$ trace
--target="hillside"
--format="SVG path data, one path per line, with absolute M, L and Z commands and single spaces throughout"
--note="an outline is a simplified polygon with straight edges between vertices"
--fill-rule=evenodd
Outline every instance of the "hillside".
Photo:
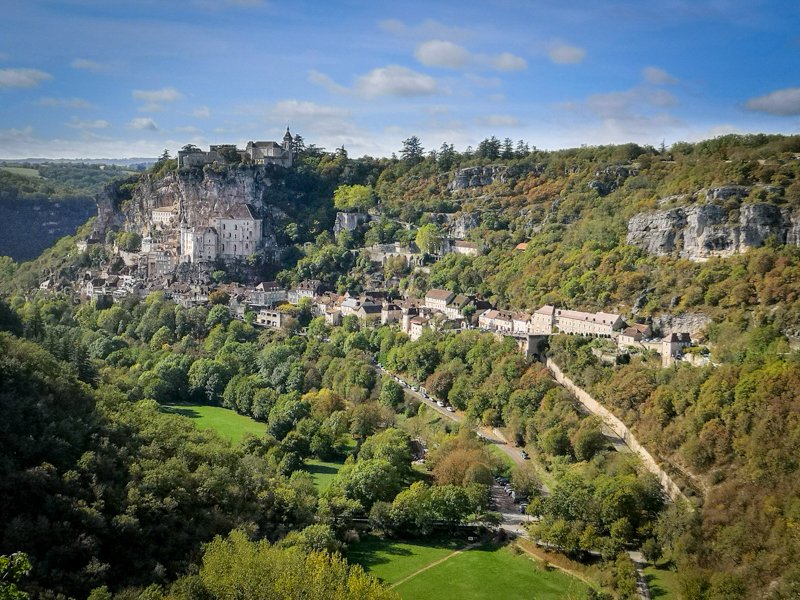
M 9 256 L 19 262 L 34 259 L 61 237 L 74 234 L 75 230 L 95 213 L 94 197 L 108 182 L 127 176 L 129 172 L 121 168 L 102 165 L 5 163 L 0 165 L 0 256 Z
M 533 455 L 537 476 L 551 485 L 551 496 L 531 502 L 530 512 L 542 518 L 531 531 L 577 560 L 599 551 L 605 571 L 619 573 L 628 562 L 624 551 L 643 547 L 675 568 L 681 596 L 687 599 L 792 598 L 797 591 L 800 429 L 797 373 L 800 359 L 800 136 L 728 136 L 666 149 L 625 145 L 546 152 L 485 140 L 474 153 L 406 151 L 400 159 L 351 159 L 344 153 L 304 152 L 293 170 L 229 164 L 180 169 L 167 160 L 141 175 L 108 184 L 97 196 L 99 218 L 79 232 L 103 240 L 153 230 L 152 210 L 170 205 L 185 220 L 204 225 L 213 214 L 247 201 L 263 221 L 273 269 L 250 274 L 274 273 L 285 288 L 311 278 L 342 294 L 377 287 L 414 299 L 434 287 L 481 296 L 500 309 L 531 312 L 543 304 L 621 314 L 628 323 L 644 322 L 660 333 L 691 331 L 698 365 L 681 360 L 664 369 L 659 358 L 645 351 L 607 360 L 608 340 L 551 335 L 548 352 L 573 379 L 625 422 L 692 501 L 665 506 L 658 484 L 630 456 L 610 451 L 598 423 L 582 413 L 542 367 L 520 353 L 514 340 L 476 331 L 427 331 L 412 341 L 394 327 L 362 326 L 354 316 L 333 328 L 304 302 L 293 308 L 288 331 L 266 331 L 231 317 L 219 294 L 209 306 L 179 307 L 160 292 L 127 298 L 107 309 L 98 304 L 72 305 L 72 296 L 30 291 L 44 275 L 69 282 L 112 263 L 113 245 L 93 244 L 86 253 L 76 253 L 76 238 L 64 239 L 29 264 L 0 263 L 0 288 L 9 298 L 1 326 L 29 340 L 0 339 L 13 358 L 41 350 L 42 374 L 22 360 L 24 367 L 46 381 L 57 369 L 56 359 L 70 365 L 70 376 L 57 384 L 81 398 L 80 439 L 67 440 L 64 457 L 47 446 L 26 465 L 5 465 L 30 477 L 35 461 L 59 458 L 56 492 L 67 494 L 69 521 L 61 542 L 68 559 L 84 569 L 75 581 L 48 563 L 35 572 L 37 585 L 53 576 L 58 591 L 87 591 L 96 586 L 168 585 L 197 558 L 199 545 L 235 526 L 260 530 L 275 543 L 297 544 L 314 519 L 331 526 L 334 546 L 346 537 L 336 511 L 369 519 L 370 526 L 399 537 L 438 521 L 445 492 L 463 503 L 454 523 L 488 507 L 470 485 L 490 483 L 495 464 L 480 445 L 418 411 L 391 378 L 378 378 L 371 358 L 446 400 L 472 423 L 501 428 Z M 270 435 L 235 451 L 181 428 L 167 435 L 171 420 L 154 416 L 151 401 L 217 403 L 266 422 Z M 176 539 L 154 557 L 139 557 L 127 567 L 113 557 L 128 526 L 142 543 L 165 538 L 184 514 L 199 519 L 186 495 L 167 508 L 170 485 L 201 488 L 202 469 L 215 469 L 224 481 L 203 499 L 222 508 L 199 531 Z M 393 426 L 431 442 L 430 472 L 415 483 L 404 452 L 356 449 L 326 493 L 318 496 L 296 472 L 305 460 L 345 460 L 347 432 L 369 448 L 397 435 Z M 103 504 L 103 489 L 91 488 L 98 550 L 78 551 L 77 534 L 85 525 L 71 471 L 108 484 L 114 502 Z M 121 487 L 152 487 L 170 521 L 161 531 L 139 496 L 122 499 Z M 371 259 L 371 248 L 393 244 L 415 248 L 415 262 Z M 117 477 L 83 454 L 102 451 L 130 470 Z M 252 471 L 259 467 L 292 498 L 284 508 Z M 215 261 L 216 277 L 236 280 L 241 264 Z M 16 375 L 9 380 L 34 399 L 51 394 L 48 387 L 27 387 Z M 148 445 L 171 462 L 161 474 L 146 459 Z M 332 199 L 353 192 L 346 217 L 338 216 Z M 189 463 L 175 448 L 186 442 L 204 456 Z M 117 435 L 125 427 L 146 440 L 126 447 Z M 626 598 L 620 576 L 610 575 L 601 583 Z M 472 242 L 473 253 L 444 252 L 457 241 Z M 121 517 L 126 511 L 144 515 L 140 529 Z M 24 538 L 8 527 L 6 549 Z M 21 426 L 38 419 L 16 408 Z M 140 400 L 132 417 L 121 406 Z M 98 441 L 98 434 L 114 442 L 109 450 Z M 410 514 L 420 504 L 431 513 Z M 39 404 L 48 415 L 61 409 Z

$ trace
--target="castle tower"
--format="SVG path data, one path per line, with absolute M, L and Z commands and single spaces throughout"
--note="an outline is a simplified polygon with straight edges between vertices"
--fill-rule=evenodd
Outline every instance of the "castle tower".
M 292 152 L 293 148 L 293 138 L 291 134 L 288 125 L 286 132 L 283 138 L 283 147 L 285 151 Z

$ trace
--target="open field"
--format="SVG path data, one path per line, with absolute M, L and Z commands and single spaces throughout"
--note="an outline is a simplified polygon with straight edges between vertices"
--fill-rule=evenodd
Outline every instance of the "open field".
M 34 168 L 5 166 L 0 166 L 0 170 L 6 171 L 17 175 L 34 178 L 42 178 L 38 170 Z
M 459 552 L 465 545 L 463 541 L 402 542 L 375 538 L 368 538 L 353 546 L 348 553 L 348 559 L 363 566 L 368 571 L 390 585 L 404 598 L 435 598 L 439 600 L 468 600 L 492 597 L 507 599 L 529 599 L 556 600 L 584 596 L 587 589 L 584 583 L 560 571 L 546 569 L 525 554 L 517 554 L 508 546 L 489 544 Z
M 306 461 L 305 470 L 311 474 L 313 478 L 314 484 L 318 492 L 322 493 L 328 489 L 336 475 L 342 466 L 343 462 L 339 462 L 323 461 L 315 459 L 310 459 Z
M 652 600 L 669 600 L 679 598 L 679 588 L 677 578 L 677 574 L 673 571 L 669 570 L 662 565 L 656 567 L 649 566 L 644 569 L 645 574 L 650 590 Z
M 389 584 L 394 584 L 430 564 L 441 559 L 464 546 L 465 542 L 458 540 L 447 540 L 435 539 L 428 542 L 417 541 L 413 542 L 405 542 L 374 537 L 366 537 L 360 542 L 353 545 L 347 553 L 347 557 L 350 562 L 360 564 L 369 572 Z
M 486 446 L 491 454 L 497 458 L 505 475 L 510 475 L 516 465 L 509 455 L 501 449 L 497 444 L 489 443 Z
M 258 436 L 264 433 L 266 425 L 250 418 L 239 414 L 232 410 L 216 406 L 184 404 L 162 405 L 163 412 L 183 415 L 195 421 L 196 426 L 202 429 L 213 429 L 222 437 L 234 443 L 240 442 L 248 432 Z

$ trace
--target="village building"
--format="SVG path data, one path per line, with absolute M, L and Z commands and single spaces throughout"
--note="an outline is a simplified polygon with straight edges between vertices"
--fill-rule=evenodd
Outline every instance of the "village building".
M 478 256 L 480 253 L 478 243 L 462 240 L 455 240 L 449 244 L 449 252 L 451 253 L 469 256 Z
M 452 296 L 452 298 L 445 307 L 444 312 L 448 319 L 458 319 L 463 317 L 463 309 L 471 303 L 471 297 L 461 294 Z
M 157 228 L 166 228 L 174 225 L 177 213 L 177 209 L 174 207 L 160 207 L 153 209 L 151 216 L 151 223 Z
M 414 341 L 418 340 L 422 335 L 423 331 L 429 326 L 429 319 L 421 314 L 410 319 L 409 329 L 408 334 L 411 340 Z
M 514 335 L 527 335 L 529 330 L 530 325 L 531 315 L 524 313 L 518 312 L 512 314 L 512 331 Z
M 256 316 L 255 323 L 260 326 L 278 329 L 284 328 L 290 315 L 280 311 L 269 309 L 261 309 Z
M 255 217 L 251 206 L 247 202 L 234 205 L 224 213 L 214 219 L 215 229 L 219 237 L 218 256 L 223 259 L 228 258 L 234 259 L 245 258 L 260 248 L 262 237 L 262 220 Z
M 561 333 L 608 338 L 614 337 L 616 332 L 624 327 L 624 322 L 620 315 L 602 312 L 590 313 L 569 310 L 555 309 L 555 325 Z
M 493 309 L 489 309 L 482 313 L 479 317 L 479 327 L 482 329 L 510 334 L 513 332 L 513 318 L 510 312 Z
M 618 346 L 622 348 L 627 347 L 634 347 L 640 345 L 644 340 L 649 339 L 652 335 L 652 330 L 647 324 L 634 324 L 622 330 L 618 338 Z
M 383 301 L 381 308 L 381 325 L 387 325 L 392 323 L 399 322 L 402 316 L 402 312 L 400 306 L 396 303 L 388 301 Z
M 293 165 L 294 143 L 293 139 L 288 127 L 281 143 L 270 141 L 248 142 L 245 153 L 252 164 L 261 165 L 274 164 L 288 168 Z
M 381 305 L 375 303 L 371 301 L 363 301 L 360 305 L 356 312 L 354 313 L 363 324 L 374 324 L 380 322 L 381 318 Z
M 218 247 L 219 237 L 216 229 L 212 227 L 197 227 L 189 228 L 183 223 L 180 230 L 180 244 L 181 252 L 180 261 L 186 263 L 214 262 L 218 256 Z
M 301 281 L 296 287 L 288 292 L 288 302 L 297 305 L 302 298 L 309 298 L 313 300 L 321 292 L 321 281 L 314 279 Z
M 432 288 L 425 294 L 425 306 L 432 310 L 444 313 L 448 304 L 456 295 L 452 292 L 447 290 Z
M 258 284 L 249 294 L 251 304 L 259 306 L 269 307 L 286 302 L 288 298 L 288 291 L 274 281 L 266 281 Z

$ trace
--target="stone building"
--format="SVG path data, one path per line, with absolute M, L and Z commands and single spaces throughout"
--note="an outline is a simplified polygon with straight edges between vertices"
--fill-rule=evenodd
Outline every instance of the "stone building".
M 152 210 L 151 222 L 155 228 L 165 228 L 173 225 L 176 217 L 177 211 L 174 207 L 160 207 Z
M 261 247 L 262 235 L 262 220 L 255 217 L 251 205 L 244 203 L 233 205 L 228 211 L 214 219 L 215 228 L 218 236 L 218 246 L 217 253 L 220 258 L 227 259 L 245 258 L 255 252 Z
M 212 262 L 216 260 L 218 256 L 218 248 L 219 238 L 217 230 L 212 227 L 198 227 L 190 228 L 182 224 L 180 232 L 181 262 L 199 263 L 200 262 Z
M 446 310 L 448 304 L 455 297 L 454 293 L 448 290 L 432 288 L 425 294 L 425 306 L 432 310 L 444 313 Z

